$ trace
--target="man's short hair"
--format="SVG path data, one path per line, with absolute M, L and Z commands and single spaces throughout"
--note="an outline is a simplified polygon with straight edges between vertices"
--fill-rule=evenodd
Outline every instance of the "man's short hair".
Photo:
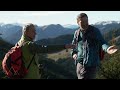
M 34 28 L 34 24 L 30 23 L 26 23 L 28 24 L 25 24 L 24 28 L 23 26 L 22 32 L 24 35 L 24 31 L 25 32 L 31 28 L 33 26 Z
M 77 16 L 77 20 L 81 18 L 85 17 L 89 18 L 88 17 L 86 13 L 81 13 Z

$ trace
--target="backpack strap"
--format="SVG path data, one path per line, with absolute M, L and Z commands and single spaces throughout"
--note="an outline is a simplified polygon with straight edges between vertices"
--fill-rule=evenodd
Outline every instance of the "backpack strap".
M 27 67 L 28 70 L 30 66 L 33 60 L 34 60 L 35 54 L 34 54 L 28 66 Z M 17 42 L 15 46 L 19 46 L 21 47 L 25 45 L 27 42 L 24 42 L 20 45 L 18 44 Z
M 30 66 L 33 60 L 34 60 L 35 54 L 34 54 L 27 68 L 28 70 Z
M 80 33 L 80 29 L 78 29 L 76 33 L 76 37 L 77 43 L 79 38 Z
M 78 43 L 80 33 L 80 29 L 78 29 L 77 31 L 76 29 L 75 36 L 75 42 L 74 40 L 76 46 Z

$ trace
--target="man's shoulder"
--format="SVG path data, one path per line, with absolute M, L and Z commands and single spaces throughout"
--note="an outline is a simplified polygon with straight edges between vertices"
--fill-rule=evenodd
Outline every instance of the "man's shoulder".
M 76 29 L 74 33 L 76 34 L 79 30 L 80 32 L 80 27 Z
M 89 25 L 92 31 L 95 32 L 99 32 L 100 31 L 99 28 L 96 27 L 92 25 Z
M 75 31 L 75 32 L 81 29 L 79 28 L 81 27 L 78 27 Z
M 99 29 L 95 26 L 91 25 L 88 26 L 91 27 L 93 29 L 97 29 L 97 30 Z

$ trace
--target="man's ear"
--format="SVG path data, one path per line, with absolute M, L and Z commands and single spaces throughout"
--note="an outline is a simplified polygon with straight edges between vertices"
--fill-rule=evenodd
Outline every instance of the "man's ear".
M 77 19 L 77 23 L 79 26 L 79 21 Z
M 77 24 L 79 25 L 80 20 L 77 20 Z

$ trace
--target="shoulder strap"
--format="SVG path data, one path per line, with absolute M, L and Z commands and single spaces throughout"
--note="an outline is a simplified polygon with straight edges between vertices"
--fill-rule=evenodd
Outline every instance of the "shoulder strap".
M 34 60 L 35 54 L 34 54 L 27 68 L 28 70 L 30 66 L 33 60 Z M 18 44 L 17 42 L 15 46 L 19 46 L 21 47 L 27 43 L 28 42 L 24 42 L 20 45 L 18 45 Z
M 78 43 L 78 41 L 80 33 L 80 29 L 77 30 L 75 36 L 76 34 L 76 43 Z
M 94 26 L 89 25 L 89 26 L 86 32 L 86 38 L 90 39 L 94 39 L 93 40 L 96 38 L 96 34 L 94 30 Z
M 35 54 L 34 54 L 27 68 L 28 70 L 30 66 L 33 60 L 34 60 Z
M 89 38 L 93 38 L 94 39 L 95 38 L 95 34 L 93 28 L 94 30 L 94 27 L 90 25 L 89 24 L 89 28 L 87 32 L 86 33 L 86 34 Z M 81 33 L 80 27 L 77 31 L 76 29 L 75 35 L 75 37 L 76 35 L 75 40 L 76 45 L 79 41 L 79 37 Z M 88 32 L 89 34 L 88 36 L 87 34 Z M 83 38 L 82 37 L 82 39 L 83 39 Z

